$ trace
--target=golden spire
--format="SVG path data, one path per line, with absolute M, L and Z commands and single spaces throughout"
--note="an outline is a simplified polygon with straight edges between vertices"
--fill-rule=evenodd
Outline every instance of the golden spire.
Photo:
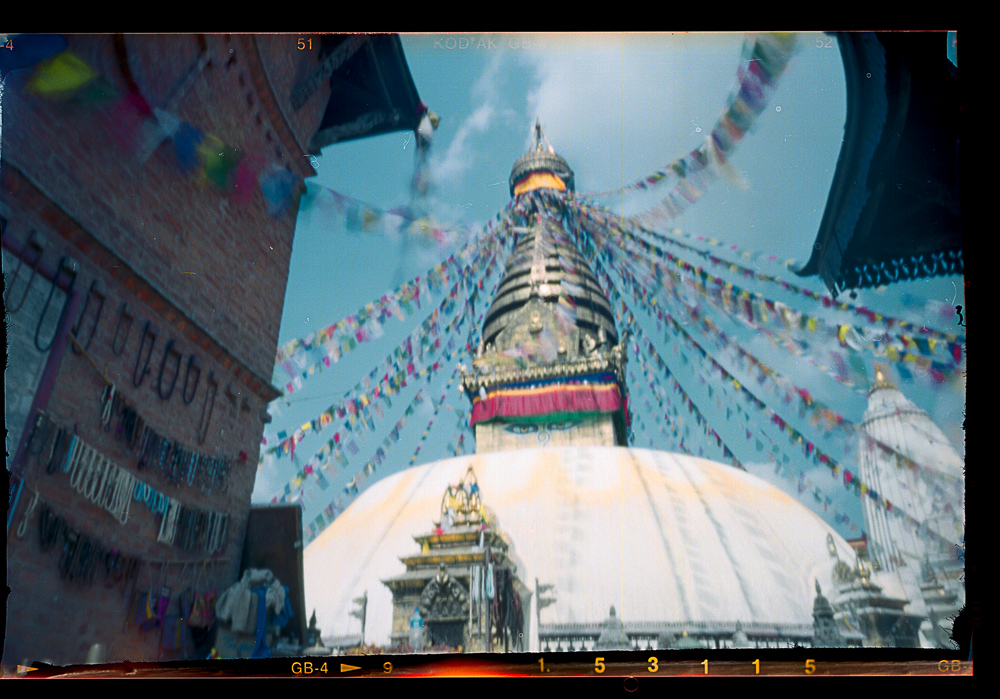
M 875 376 L 875 381 L 871 388 L 870 393 L 880 389 L 897 389 L 897 387 L 887 376 L 887 369 L 881 364 L 877 362 L 875 364 L 876 369 Z
M 442 521 L 448 521 L 452 524 L 466 524 L 485 520 L 477 479 L 471 465 L 470 465 L 465 475 L 456 486 L 448 486 L 442 499 L 441 508 Z

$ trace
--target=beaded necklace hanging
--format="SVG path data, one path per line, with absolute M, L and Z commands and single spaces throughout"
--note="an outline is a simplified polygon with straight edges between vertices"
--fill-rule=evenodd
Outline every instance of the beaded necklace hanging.
M 51 475 L 57 472 L 68 475 L 70 487 L 85 499 L 105 510 L 123 525 L 129 520 L 131 501 L 144 503 L 153 514 L 161 518 L 157 539 L 160 543 L 177 546 L 185 550 L 199 550 L 211 553 L 219 551 L 226 544 L 229 515 L 190 507 L 174 497 L 169 497 L 138 478 L 128 470 L 120 467 L 46 413 L 40 411 L 35 430 L 40 435 L 39 440 L 52 436 L 52 443 L 46 452 L 44 441 L 31 452 L 49 463 L 45 471 Z M 72 557 L 78 553 L 74 542 L 67 542 L 64 547 L 66 572 L 73 567 Z M 165 444 L 160 447 L 165 457 L 169 446 Z M 181 456 L 171 456 L 170 460 L 180 463 Z
M 229 472 L 240 457 L 230 456 L 212 456 L 192 450 L 175 441 L 160 434 L 148 424 L 135 408 L 127 404 L 113 384 L 108 384 L 101 394 L 101 424 L 107 433 L 111 431 L 113 420 L 117 418 L 114 434 L 117 439 L 124 442 L 135 459 L 139 470 L 152 469 L 159 479 L 172 485 L 192 487 L 209 494 L 214 490 L 227 491 Z

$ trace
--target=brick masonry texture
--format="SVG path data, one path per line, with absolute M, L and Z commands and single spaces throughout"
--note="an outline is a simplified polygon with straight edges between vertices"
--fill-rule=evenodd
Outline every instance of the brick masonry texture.
M 37 456 L 13 465 L 26 483 L 7 540 L 9 598 L 3 667 L 10 668 L 26 659 L 80 664 L 93 643 L 105 645 L 107 661 L 181 659 L 185 651 L 161 651 L 159 630 L 144 633 L 125 624 L 130 595 L 96 582 L 87 588 L 62 580 L 58 571 L 59 550 L 40 552 L 36 510 L 22 539 L 15 534 L 34 491 L 74 527 L 108 547 L 158 563 L 143 565 L 136 580 L 139 589 L 169 585 L 173 596 L 168 614 L 177 614 L 177 594 L 200 578 L 200 588 L 222 591 L 237 578 L 263 426 L 259 415 L 277 391 L 268 385 L 277 344 L 298 204 L 277 219 L 269 215 L 259 190 L 244 201 L 179 170 L 171 141 L 163 141 L 143 163 L 123 136 L 135 125 L 116 117 L 116 101 L 105 104 L 50 100 L 23 90 L 30 73 L 9 75 L 4 89 L 0 213 L 6 221 L 2 236 L 23 244 L 34 230 L 51 269 L 66 255 L 79 264 L 75 288 L 85 293 L 95 279 L 105 301 L 88 353 L 98 368 L 68 348 L 56 371 L 55 386 L 45 410 L 118 465 L 185 505 L 229 514 L 228 546 L 215 565 L 200 566 L 207 555 L 157 543 L 158 521 L 146 506 L 133 500 L 125 525 L 71 489 L 66 474 L 48 474 Z M 70 35 L 69 48 L 119 93 L 127 93 L 130 81 L 118 57 L 124 54 L 131 80 L 146 101 L 270 166 L 287 168 L 302 178 L 313 174 L 304 147 L 321 118 L 330 89 L 325 85 L 295 114 L 287 103 L 294 85 L 317 64 L 318 51 L 297 51 L 294 36 L 204 35 L 128 35 L 117 41 L 111 36 Z M 100 428 L 99 413 L 104 374 L 157 432 L 202 453 L 248 456 L 231 471 L 226 492 L 203 492 L 190 486 L 173 486 L 142 470 L 116 437 Z M 8 348 L 19 355 L 8 370 L 6 404 L 18 406 L 20 425 L 25 423 L 43 358 L 33 346 L 38 291 L 48 292 L 49 282 L 38 278 L 32 300 L 17 313 Z M 139 387 L 132 383 L 147 321 L 157 334 L 147 372 Z M 201 377 L 190 405 L 181 398 L 189 356 L 196 355 Z M 175 390 L 166 401 L 157 394 L 157 383 L 162 367 L 164 392 L 173 380 L 178 356 L 163 353 L 170 340 L 181 359 Z M 209 375 L 219 386 L 202 444 L 198 428 L 210 401 Z M 80 338 L 87 339 L 99 302 L 92 297 Z M 9 424 L 8 461 L 21 437 L 20 427 Z M 119 311 L 125 303 L 133 316 L 126 341 Z M 9 371 L 28 366 L 35 376 L 12 382 Z M 14 258 L 4 251 L 5 274 Z M 117 328 L 120 355 L 112 349 Z

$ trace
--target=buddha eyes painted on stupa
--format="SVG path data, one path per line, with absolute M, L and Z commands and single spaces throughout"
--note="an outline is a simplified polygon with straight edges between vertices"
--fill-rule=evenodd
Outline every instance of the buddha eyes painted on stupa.
M 563 421 L 561 422 L 553 422 L 541 424 L 509 424 L 504 427 L 505 431 L 515 434 L 529 434 L 537 432 L 541 430 L 556 431 L 563 431 L 568 430 L 581 423 L 578 421 Z

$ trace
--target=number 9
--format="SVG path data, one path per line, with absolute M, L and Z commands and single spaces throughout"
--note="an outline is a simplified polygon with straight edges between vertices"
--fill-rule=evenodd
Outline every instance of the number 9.
M 392 663 L 390 662 L 385 662 L 383 666 L 384 668 L 384 673 L 388 674 L 392 672 Z

